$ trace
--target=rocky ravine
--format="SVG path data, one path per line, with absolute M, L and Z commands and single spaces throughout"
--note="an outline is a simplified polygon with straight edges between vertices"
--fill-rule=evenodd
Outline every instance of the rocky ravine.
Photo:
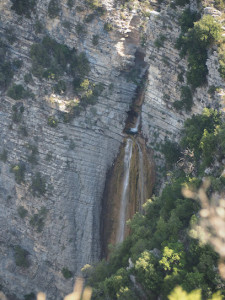
M 178 98 L 180 85 L 177 81 L 180 66 L 187 69 L 186 60 L 180 60 L 178 51 L 174 49 L 174 43 L 179 34 L 179 28 L 176 22 L 177 17 L 173 9 L 165 8 L 159 13 L 152 12 L 148 17 L 142 16 L 138 9 L 126 10 L 121 17 L 121 10 L 115 6 L 113 0 L 103 1 L 107 11 L 106 15 L 95 17 L 92 22 L 85 24 L 86 34 L 82 36 L 77 35 L 76 24 L 83 22 L 86 14 L 91 13 L 82 1 L 77 1 L 72 9 L 68 8 L 66 0 L 60 1 L 60 15 L 53 19 L 49 19 L 47 11 L 49 1 L 37 0 L 36 13 L 29 18 L 19 16 L 9 8 L 13 5 L 10 0 L 2 0 L 0 4 L 0 31 L 2 36 L 6 36 L 7 28 L 13 29 L 17 40 L 9 45 L 10 59 L 23 59 L 23 66 L 13 77 L 13 82 L 23 84 L 25 74 L 31 69 L 31 61 L 29 56 L 30 46 L 42 38 L 44 34 L 34 34 L 34 24 L 38 18 L 45 27 L 45 33 L 61 43 L 85 52 L 90 62 L 91 70 L 88 78 L 94 82 L 103 84 L 104 90 L 96 105 L 88 107 L 79 117 L 75 117 L 70 123 L 64 123 L 60 117 L 60 113 L 64 108 L 63 103 L 72 97 L 70 90 L 66 95 L 59 97 L 52 94 L 52 80 L 40 81 L 33 76 L 34 83 L 28 85 L 36 97 L 16 101 L 7 96 L 3 90 L 0 95 L 0 153 L 5 149 L 8 153 L 6 162 L 0 161 L 0 231 L 0 280 L 3 290 L 9 294 L 16 294 L 19 299 L 23 299 L 24 295 L 41 290 L 47 292 L 49 299 L 60 299 L 72 289 L 73 279 L 64 279 L 61 270 L 66 267 L 75 275 L 87 263 L 92 263 L 101 257 L 100 233 L 101 201 L 107 172 L 115 159 L 123 139 L 123 131 L 128 110 L 135 96 L 136 84 L 126 79 L 126 75 L 132 66 L 140 63 L 135 53 L 146 51 L 145 60 L 149 66 L 149 75 L 146 93 L 142 110 L 142 131 L 148 142 L 153 148 L 166 137 L 179 139 L 178 133 L 187 114 L 176 112 L 170 104 Z M 30 189 L 32 179 L 38 171 L 46 181 L 46 193 L 39 197 L 33 195 Z M 205 87 L 197 90 L 192 113 L 201 111 L 202 107 L 212 102 Z M 12 121 L 12 106 L 18 103 L 23 103 L 24 109 L 21 124 L 26 127 L 27 136 L 22 136 L 19 129 L 21 125 Z M 15 245 L 19 245 L 27 251 L 30 266 L 26 269 L 15 264 Z M 15 182 L 14 174 L 10 171 L 11 167 L 20 162 L 26 165 L 25 182 L 20 185 Z M 31 224 L 32 217 L 43 212 L 43 207 L 45 212 L 44 225 L 41 231 Z M 160 51 L 154 47 L 154 41 L 162 31 L 168 37 Z M 36 165 L 28 161 L 30 145 L 34 145 L 38 151 Z M 216 56 L 212 52 L 209 62 L 209 76 L 212 85 L 216 71 L 211 63 Z M 58 119 L 58 126 L 54 128 L 47 125 L 49 115 L 56 115 Z M 18 214 L 18 209 L 21 205 L 27 210 L 27 215 L 22 219 Z M 103 29 L 106 22 L 113 23 L 114 30 L 108 33 Z M 93 47 L 92 38 L 95 33 L 100 36 L 99 45 Z M 70 22 L 70 30 L 64 28 L 65 21 Z M 85 6 L 84 12 L 78 11 L 77 6 Z

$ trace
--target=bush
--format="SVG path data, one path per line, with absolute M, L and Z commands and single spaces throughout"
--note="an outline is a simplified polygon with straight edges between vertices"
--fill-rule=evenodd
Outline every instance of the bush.
M 14 256 L 16 265 L 21 267 L 28 268 L 30 264 L 28 260 L 28 258 L 29 252 L 22 248 L 22 247 L 18 245 L 14 247 Z
M 46 192 L 46 180 L 42 177 L 40 172 L 37 172 L 32 178 L 31 188 L 34 196 L 38 196 L 39 197 L 45 194 Z
M 192 85 L 193 88 L 197 88 L 206 82 L 206 76 L 208 72 L 206 64 L 207 56 L 207 48 L 217 41 L 221 38 L 221 25 L 216 22 L 213 17 L 209 15 L 204 15 L 202 19 L 197 22 L 195 22 L 193 28 L 192 27 L 188 30 L 187 35 L 182 34 L 177 40 L 176 47 L 181 50 L 180 54 L 182 57 L 188 54 L 188 66 L 187 79 L 188 83 Z M 189 26 L 192 26 L 192 21 L 189 21 Z M 187 28 L 184 29 L 187 30 Z
M 161 150 L 165 157 L 167 163 L 169 167 L 170 167 L 179 160 L 179 159 L 181 155 L 181 151 L 179 145 L 177 143 L 167 140 L 166 141 L 162 146 L 162 150 Z
M 22 217 L 22 219 L 25 218 L 27 216 L 28 212 L 23 206 L 19 206 L 18 210 L 17 211 L 21 219 Z
M 112 31 L 113 29 L 113 25 L 107 22 L 107 23 L 104 24 L 104 30 L 108 32 Z
M 72 272 L 67 268 L 65 266 L 62 270 L 62 273 L 65 279 L 68 279 L 72 277 L 73 276 Z
M 193 103 L 193 100 L 192 93 L 189 87 L 187 86 L 182 86 L 181 89 L 181 99 L 180 101 L 176 101 L 174 102 L 174 106 L 176 109 L 180 109 L 184 108 L 187 110 L 185 111 L 190 111 L 192 107 Z
M 25 295 L 24 296 L 24 300 L 36 300 L 36 296 L 33 292 Z
M 18 84 L 13 84 L 9 90 L 8 91 L 7 95 L 13 99 L 15 100 L 19 100 L 23 98 L 27 98 L 30 94 L 27 90 L 25 90 L 23 86 L 21 84 L 17 85 Z
M 34 25 L 34 29 L 36 34 L 39 34 L 43 32 L 44 28 L 44 27 L 43 23 L 39 20 L 37 20 Z
M 58 15 L 59 17 L 60 9 L 60 8 L 58 0 L 50 0 L 48 7 L 48 14 L 51 19 L 52 17 L 52 19 L 57 17 Z
M 7 49 L 7 48 L 4 42 L 0 40 L 0 88 L 3 89 L 7 88 L 11 81 L 13 77 L 13 69 L 11 63 L 6 61 Z
M 4 162 L 5 163 L 7 161 L 8 153 L 6 149 L 3 149 L 2 153 L 0 153 L 0 160 Z
M 35 228 L 38 232 L 42 232 L 44 225 L 44 221 L 47 215 L 47 209 L 44 207 L 43 207 L 39 210 L 38 214 L 34 214 L 31 218 L 30 221 L 30 225 Z
M 31 13 L 34 12 L 37 0 L 12 0 L 10 1 L 14 4 L 11 7 L 11 9 L 15 11 L 18 15 L 23 15 L 28 18 L 32 17 L 31 16 Z
M 157 47 L 159 50 L 159 48 L 164 46 L 164 42 L 166 39 L 167 38 L 163 35 L 161 33 L 157 39 L 156 39 L 154 43 L 155 47 Z
M 84 25 L 80 23 L 79 23 L 75 26 L 77 34 L 80 36 L 80 35 L 84 35 L 86 32 Z
M 54 128 L 57 127 L 58 123 L 58 122 L 57 118 L 56 120 L 54 116 L 50 116 L 49 118 L 48 116 L 48 124 L 49 126 Z
M 74 48 L 70 49 L 65 45 L 60 44 L 55 41 L 49 37 L 45 36 L 40 44 L 32 44 L 30 53 L 32 61 L 32 73 L 36 76 L 40 78 L 44 77 L 45 78 L 57 79 L 57 78 L 65 73 L 74 77 L 74 78 L 87 75 L 90 70 L 89 62 L 85 54 L 83 53 L 78 54 Z
M 22 163 L 18 163 L 20 164 L 14 165 L 11 167 L 11 170 L 14 174 L 15 175 L 15 179 L 16 183 L 20 184 L 25 181 L 25 165 Z
M 74 0 L 67 0 L 67 4 L 70 9 L 74 6 Z
M 13 113 L 12 114 L 12 118 L 13 122 L 17 123 L 21 122 L 22 118 L 22 115 L 24 111 L 24 106 L 22 105 L 13 105 L 12 108 Z
M 29 143 L 28 148 L 30 151 L 31 152 L 28 157 L 28 162 L 33 164 L 37 164 L 37 157 L 36 157 L 38 153 L 38 149 L 37 146 L 30 144 Z
M 99 44 L 99 35 L 93 35 L 92 39 L 92 43 L 95 47 L 96 46 Z
M 61 80 L 59 81 L 58 82 L 54 87 L 54 89 L 53 87 L 54 93 L 60 94 L 64 94 L 66 91 L 66 85 L 65 81 Z

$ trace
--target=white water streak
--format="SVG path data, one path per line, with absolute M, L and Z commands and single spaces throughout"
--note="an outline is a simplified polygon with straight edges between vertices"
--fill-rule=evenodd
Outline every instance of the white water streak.
M 143 155 L 142 150 L 138 142 L 137 143 L 139 155 L 139 174 L 138 183 L 140 191 L 140 199 L 139 201 L 140 205 L 139 210 L 142 214 L 143 210 L 143 205 L 145 200 L 144 197 L 144 166 Z
M 130 132 L 135 133 L 139 132 L 138 131 L 139 126 L 140 122 L 140 116 L 139 114 L 136 120 L 135 127 L 131 128 L 130 127 Z
M 123 185 L 121 203 L 120 208 L 119 223 L 119 227 L 116 240 L 116 243 L 121 243 L 124 239 L 125 234 L 126 216 L 126 210 L 128 202 L 129 188 L 130 168 L 131 161 L 132 155 L 133 142 L 131 139 L 127 139 L 125 148 L 124 163 L 124 172 Z

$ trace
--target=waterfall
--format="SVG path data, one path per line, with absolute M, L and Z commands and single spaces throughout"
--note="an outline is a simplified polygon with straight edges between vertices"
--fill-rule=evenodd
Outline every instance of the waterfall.
M 138 142 L 137 143 L 138 148 L 139 162 L 139 174 L 138 185 L 140 198 L 139 201 L 139 210 L 142 214 L 143 212 L 143 205 L 146 199 L 144 197 L 144 163 L 142 150 Z
M 143 209 L 142 207 L 146 200 L 151 196 L 154 183 L 154 167 L 153 156 L 150 149 L 147 149 L 144 138 L 141 133 L 141 108 L 144 98 L 145 85 L 141 85 L 137 91 L 137 95 L 129 111 L 123 132 L 124 136 L 124 142 L 121 146 L 117 156 L 111 169 L 109 169 L 106 179 L 102 205 L 101 231 L 102 237 L 102 253 L 103 257 L 109 257 L 110 251 L 108 247 L 109 244 L 115 245 L 120 243 L 129 235 L 130 229 L 126 224 L 127 220 L 131 219 L 134 214 L 138 211 L 143 214 Z
M 126 216 L 126 211 L 128 200 L 129 181 L 130 175 L 130 167 L 132 155 L 132 151 L 133 143 L 132 139 L 128 138 L 126 141 L 125 151 L 124 158 L 124 176 L 123 180 L 122 193 L 120 207 L 119 222 L 118 231 L 116 239 L 116 243 L 121 243 L 124 239 L 125 234 Z

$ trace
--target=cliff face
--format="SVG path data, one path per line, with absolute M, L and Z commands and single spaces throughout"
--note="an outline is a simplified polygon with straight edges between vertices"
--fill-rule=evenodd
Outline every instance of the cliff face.
M 90 72 L 87 79 L 96 84 L 101 83 L 104 89 L 96 104 L 88 107 L 68 123 L 63 122 L 61 115 L 66 109 L 66 103 L 75 97 L 71 89 L 59 96 L 52 93 L 54 82 L 51 78 L 40 80 L 33 76 L 32 81 L 26 84 L 34 96 L 15 100 L 6 95 L 5 89 L 1 91 L 0 116 L 0 153 L 7 152 L 7 159 L 0 161 L 0 198 L 1 202 L 0 217 L 0 254 L 0 281 L 4 291 L 17 295 L 20 300 L 24 295 L 41 290 L 47 292 L 49 299 L 59 299 L 72 288 L 73 280 L 64 278 L 62 274 L 63 267 L 69 270 L 74 274 L 78 274 L 81 267 L 88 263 L 92 263 L 100 258 L 100 227 L 101 203 L 107 172 L 115 159 L 123 139 L 123 131 L 128 110 L 135 96 L 137 72 L 142 73 L 146 66 L 143 60 L 143 54 L 146 50 L 145 62 L 149 65 L 147 90 L 142 108 L 142 130 L 149 146 L 154 147 L 166 137 L 178 139 L 178 133 L 187 114 L 176 112 L 170 103 L 178 98 L 180 85 L 176 80 L 181 68 L 187 69 L 186 60 L 180 60 L 178 51 L 174 49 L 175 40 L 179 34 L 176 14 L 170 9 L 164 9 L 159 13 L 151 12 L 149 17 L 143 16 L 138 9 L 125 10 L 122 15 L 120 7 L 115 5 L 113 1 L 104 1 L 105 15 L 95 15 L 92 21 L 84 23 L 85 18 L 93 12 L 83 1 L 77 1 L 70 9 L 66 0 L 60 1 L 60 15 L 52 19 L 48 15 L 48 1 L 38 0 L 35 9 L 30 18 L 18 15 L 11 9 L 12 4 L 11 0 L 2 0 L 0 4 L 1 27 L 0 32 L 4 40 L 11 31 L 15 39 L 7 44 L 9 61 L 19 59 L 23 61 L 22 67 L 14 72 L 13 83 L 24 84 L 24 75 L 31 71 L 30 47 L 34 43 L 40 42 L 46 34 L 61 44 L 65 44 L 70 48 L 75 47 L 79 52 L 84 51 L 90 63 Z M 207 93 L 208 86 L 196 91 L 192 113 L 197 112 L 213 101 Z M 217 74 L 213 62 L 217 57 L 213 51 L 208 61 L 210 85 L 217 84 Z M 15 248 L 18 244 L 24 251 L 22 257 L 30 263 L 28 268 L 15 264 Z M 154 45 L 154 41 L 162 32 L 167 37 L 163 48 L 157 49 Z M 21 183 L 15 182 L 16 169 L 17 165 L 24 166 L 24 179 Z M 49 126 L 49 117 L 54 115 L 57 121 L 57 126 Z M 38 21 L 44 28 L 41 33 L 34 33 Z M 112 24 L 114 30 L 107 32 L 104 28 L 105 24 Z M 15 110 L 19 111 L 23 107 L 19 120 L 15 121 Z M 93 35 L 98 35 L 99 43 L 93 46 Z M 85 24 L 85 34 L 78 31 L 80 24 Z M 43 184 L 46 191 L 34 193 L 35 185 L 39 191 Z M 63 78 L 69 83 L 73 80 L 64 74 Z

